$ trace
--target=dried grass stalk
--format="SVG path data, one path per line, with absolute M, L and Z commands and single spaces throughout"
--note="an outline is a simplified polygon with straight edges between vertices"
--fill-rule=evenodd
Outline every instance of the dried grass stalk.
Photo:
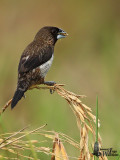
M 69 160 L 68 157 L 67 153 L 66 152 L 63 144 L 60 140 L 58 134 L 56 134 L 53 144 L 53 148 L 52 152 L 53 156 L 52 154 L 51 160 L 61 160 L 61 159 L 65 160 Z
M 50 89 L 57 92 L 57 93 L 67 101 L 70 107 L 75 115 L 77 121 L 78 127 L 80 131 L 80 158 L 78 158 L 82 160 L 84 159 L 89 160 L 91 156 L 89 149 L 88 138 L 88 136 L 89 130 L 92 134 L 95 141 L 95 123 L 96 117 L 97 116 L 93 115 L 91 108 L 84 104 L 82 102 L 80 99 L 86 97 L 83 95 L 78 95 L 69 91 L 65 90 L 62 86 L 65 86 L 61 84 L 56 84 L 53 86 L 48 86 L 42 87 L 36 86 L 33 88 L 40 89 Z M 60 142 L 59 137 L 55 137 L 55 140 L 53 148 L 54 148 L 53 151 L 54 154 L 53 155 L 52 160 L 54 159 L 58 160 L 60 159 L 59 156 L 63 156 L 63 154 L 65 158 L 62 159 L 68 160 L 68 157 L 66 153 L 62 143 Z M 10 100 L 9 100 L 3 108 L 2 111 L 2 113 L 6 110 L 11 103 L 12 99 Z M 13 142 L 8 142 L 8 143 L 2 146 L 0 146 L 0 148 L 2 148 L 11 143 L 15 142 L 16 140 L 11 141 Z M 99 142 L 101 145 L 101 139 L 99 134 Z M 57 154 L 58 158 L 54 156 L 56 156 Z M 20 137 L 20 138 L 21 139 L 23 136 Z M 100 127 L 100 122 L 99 125 Z M 19 140 L 18 138 L 17 140 Z

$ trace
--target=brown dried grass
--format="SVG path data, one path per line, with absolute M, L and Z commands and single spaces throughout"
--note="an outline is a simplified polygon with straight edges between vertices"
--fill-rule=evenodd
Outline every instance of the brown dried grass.
M 44 127 L 44 126 L 41 127 L 27 133 L 23 132 L 24 128 L 21 130 L 15 133 L 11 133 L 11 135 L 7 137 L 3 140 L 1 140 L 0 147 L 0 149 L 5 150 L 13 154 L 16 154 L 15 150 L 17 147 L 17 155 L 21 157 L 30 159 L 34 159 L 33 157 L 29 157 L 25 156 L 18 151 L 22 150 L 31 150 L 31 146 L 32 144 L 32 149 L 36 152 L 42 152 L 49 155 L 52 155 L 51 160 L 59 160 L 63 159 L 65 160 L 69 160 L 70 157 L 67 154 L 63 145 L 62 141 L 64 141 L 72 145 L 78 149 L 80 150 L 80 154 L 79 158 L 75 157 L 73 158 L 80 160 L 87 160 L 92 159 L 94 158 L 89 149 L 89 132 L 91 132 L 93 136 L 93 142 L 95 142 L 95 126 L 96 116 L 92 113 L 92 109 L 83 103 L 80 99 L 86 97 L 83 95 L 78 95 L 72 92 L 68 91 L 64 89 L 62 84 L 56 84 L 53 86 L 48 86 L 42 87 L 36 86 L 33 88 L 42 89 L 50 89 L 57 92 L 57 93 L 67 101 L 74 114 L 75 115 L 79 131 L 80 131 L 80 143 L 77 142 L 68 136 L 62 133 L 58 133 L 50 131 L 44 131 L 44 132 L 40 129 Z M 24 137 L 30 134 L 39 134 L 51 139 L 54 140 L 53 145 L 53 149 L 48 148 L 44 147 L 39 147 L 35 146 L 35 141 L 31 141 L 31 145 L 28 142 L 28 144 L 24 143 L 23 137 Z M 12 100 L 9 100 L 3 108 L 1 113 L 3 113 L 8 107 L 11 103 Z M 99 140 L 99 144 L 101 144 L 101 138 L 99 134 L 98 142 Z M 15 136 L 21 134 L 23 135 L 18 137 L 19 138 L 14 138 Z M 102 158 L 106 159 L 106 156 Z M 39 132 L 37 131 L 40 130 Z M 60 136 L 61 138 L 58 137 Z

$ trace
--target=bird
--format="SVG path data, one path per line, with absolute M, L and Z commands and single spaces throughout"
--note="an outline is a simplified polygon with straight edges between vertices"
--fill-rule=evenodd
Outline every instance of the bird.
M 57 27 L 49 26 L 45 26 L 38 31 L 33 40 L 25 49 L 22 54 L 19 62 L 18 69 L 18 78 L 16 90 L 12 99 L 11 106 L 11 108 L 12 110 L 21 99 L 23 96 L 24 98 L 24 93 L 28 90 L 33 86 L 43 84 L 51 86 L 55 84 L 55 82 L 53 81 L 45 81 L 45 77 L 51 66 L 53 61 L 54 55 L 54 48 L 56 43 L 58 39 L 64 38 L 69 34 L 63 30 Z

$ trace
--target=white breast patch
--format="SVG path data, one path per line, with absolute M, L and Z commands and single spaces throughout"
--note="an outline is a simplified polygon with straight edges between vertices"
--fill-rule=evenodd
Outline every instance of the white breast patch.
M 39 69 L 40 67 L 40 72 L 42 73 L 40 73 L 42 78 L 45 77 L 51 66 L 53 61 L 54 56 L 52 55 L 53 56 L 49 59 L 51 60 L 49 60 L 45 63 L 40 66 Z

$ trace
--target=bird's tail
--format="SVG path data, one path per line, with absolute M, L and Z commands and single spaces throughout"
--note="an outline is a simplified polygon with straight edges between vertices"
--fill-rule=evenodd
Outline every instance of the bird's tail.
M 15 107 L 19 100 L 21 100 L 21 99 L 24 95 L 24 93 L 28 90 L 30 82 L 30 80 L 29 82 L 27 78 L 25 74 L 25 76 L 23 75 L 20 76 L 22 77 L 19 77 L 17 85 L 17 88 L 14 94 L 11 104 L 11 109 L 13 109 Z
M 11 109 L 13 109 L 21 98 L 25 95 L 24 94 L 25 91 L 18 88 L 16 89 L 18 90 L 16 90 L 11 103 Z

